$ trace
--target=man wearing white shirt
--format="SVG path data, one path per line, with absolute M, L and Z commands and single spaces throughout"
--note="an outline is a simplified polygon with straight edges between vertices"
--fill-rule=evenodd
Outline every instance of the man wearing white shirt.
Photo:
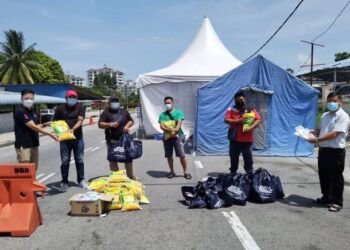
M 344 179 L 343 174 L 345 163 L 345 153 L 346 139 L 348 134 L 350 123 L 349 115 L 342 109 L 343 102 L 341 97 L 334 93 L 330 93 L 327 97 L 327 106 L 328 112 L 324 113 L 321 118 L 319 137 L 307 139 L 310 143 L 319 143 L 318 169 L 321 189 L 322 197 L 315 200 L 315 204 L 325 205 L 329 205 L 329 211 L 334 212 L 340 211 L 343 205 L 343 201 Z

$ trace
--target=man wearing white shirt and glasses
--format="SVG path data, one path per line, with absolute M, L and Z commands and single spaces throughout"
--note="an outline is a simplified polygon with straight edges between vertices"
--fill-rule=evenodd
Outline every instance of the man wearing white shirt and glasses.
M 319 143 L 318 169 L 322 196 L 314 201 L 316 204 L 329 206 L 329 211 L 334 212 L 340 211 L 343 205 L 343 201 L 344 179 L 343 174 L 345 163 L 345 156 L 346 152 L 345 147 L 350 124 L 350 120 L 349 116 L 342 108 L 343 102 L 341 97 L 335 93 L 330 93 L 327 97 L 327 106 L 328 112 L 326 112 L 322 115 L 321 119 L 319 137 L 307 139 L 311 143 Z

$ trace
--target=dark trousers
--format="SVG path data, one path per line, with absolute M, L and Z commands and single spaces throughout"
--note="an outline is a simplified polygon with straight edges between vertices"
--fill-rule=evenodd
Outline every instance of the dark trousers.
M 231 165 L 230 170 L 233 175 L 237 172 L 239 164 L 239 157 L 242 152 L 244 163 L 244 168 L 247 174 L 253 171 L 253 167 L 252 146 L 253 142 L 239 142 L 230 140 L 229 152 Z
M 320 147 L 319 151 L 318 164 L 318 169 L 321 189 L 324 199 L 332 203 L 342 206 L 343 202 L 344 179 L 343 174 L 345 163 L 345 156 L 346 152 L 345 149 L 341 149 Z
M 61 165 L 61 167 L 62 182 L 67 183 L 68 183 L 69 167 L 70 165 L 71 153 L 73 150 L 74 157 L 77 173 L 77 179 L 78 183 L 84 179 L 84 163 L 83 159 L 84 155 L 84 142 L 82 138 L 81 139 L 77 139 L 60 142 Z

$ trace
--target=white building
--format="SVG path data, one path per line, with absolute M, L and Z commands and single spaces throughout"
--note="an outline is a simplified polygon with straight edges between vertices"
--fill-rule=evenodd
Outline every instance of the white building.
M 80 86 L 85 86 L 85 80 L 84 78 L 73 75 L 69 75 L 71 74 L 65 76 L 67 77 L 69 83 L 73 85 Z
M 94 80 L 98 74 L 106 73 L 110 75 L 111 77 L 115 77 L 117 82 L 117 86 L 123 85 L 124 81 L 124 73 L 118 70 L 110 68 L 105 65 L 103 66 L 105 67 L 98 69 L 91 69 L 87 70 L 87 87 L 93 87 L 94 83 Z
M 137 95 L 138 89 L 136 82 L 132 80 L 127 80 L 126 83 L 120 86 L 118 86 L 118 90 L 125 96 L 131 96 L 129 95 L 133 94 Z

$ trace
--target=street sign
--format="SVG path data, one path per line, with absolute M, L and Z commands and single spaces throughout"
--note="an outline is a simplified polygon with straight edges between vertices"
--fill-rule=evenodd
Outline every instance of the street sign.
M 141 119 L 142 117 L 142 112 L 141 107 L 136 107 L 137 117 L 137 118 Z

